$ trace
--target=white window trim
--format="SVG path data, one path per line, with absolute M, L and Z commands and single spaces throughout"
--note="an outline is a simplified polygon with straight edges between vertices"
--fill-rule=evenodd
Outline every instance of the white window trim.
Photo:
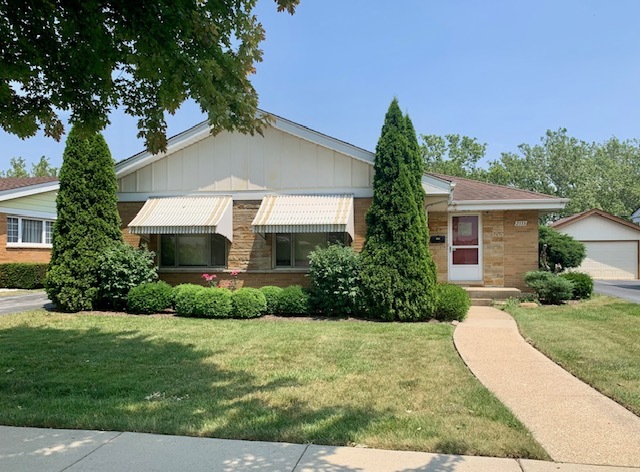
M 49 219 L 33 218 L 24 217 L 16 215 L 7 215 L 7 227 L 6 236 L 8 240 L 8 219 L 13 218 L 18 220 L 18 242 L 7 242 L 6 244 L 8 248 L 52 248 L 52 243 L 26 243 L 22 242 L 22 221 L 27 220 L 42 221 L 42 229 L 41 240 L 46 242 L 46 232 L 47 222 L 54 223 L 54 221 Z

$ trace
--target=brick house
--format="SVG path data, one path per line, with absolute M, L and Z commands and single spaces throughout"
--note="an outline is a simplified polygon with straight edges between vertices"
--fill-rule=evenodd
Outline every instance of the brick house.
M 52 177 L 33 177 L 28 178 L 0 178 L 0 263 L 23 262 L 48 263 L 50 258 L 52 227 L 56 217 L 56 196 L 58 188 L 57 179 Z
M 116 164 L 119 192 L 119 205 L 125 240 L 133 246 L 144 242 L 157 253 L 160 277 L 173 284 L 188 282 L 203 283 L 202 273 L 219 273 L 219 279 L 228 280 L 228 272 L 239 270 L 238 284 L 249 286 L 307 284 L 307 253 L 319 244 L 340 240 L 360 251 L 366 234 L 365 216 L 373 195 L 373 153 L 271 114 L 271 124 L 264 130 L 264 136 L 224 132 L 212 137 L 208 124 L 203 122 L 169 140 L 166 153 L 153 154 L 142 152 Z M 425 204 L 431 238 L 430 248 L 438 267 L 438 280 L 473 286 L 524 288 L 523 273 L 537 268 L 538 219 L 541 213 L 562 209 L 567 201 L 555 197 L 456 177 L 431 174 L 424 176 Z

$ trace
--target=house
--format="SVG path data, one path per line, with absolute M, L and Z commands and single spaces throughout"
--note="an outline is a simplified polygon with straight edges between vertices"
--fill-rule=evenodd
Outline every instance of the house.
M 631 216 L 631 221 L 636 224 L 640 225 L 640 208 L 638 208 Z
M 119 192 L 119 205 L 125 240 L 132 245 L 145 243 L 157 253 L 160 277 L 171 283 L 202 283 L 202 273 L 239 271 L 238 284 L 247 286 L 307 284 L 308 253 L 320 244 L 337 241 L 362 249 L 366 232 L 365 214 L 371 203 L 373 193 L 374 153 L 270 114 L 271 120 L 263 136 L 224 132 L 212 137 L 207 121 L 169 139 L 166 152 L 154 155 L 144 151 L 116 164 Z M 566 200 L 546 195 L 444 175 L 428 174 L 422 180 L 431 238 L 430 248 L 438 267 L 438 280 L 473 286 L 524 288 L 523 274 L 538 267 L 538 219 L 541 213 L 563 209 Z
M 0 263 L 17 262 L 24 262 L 49 263 L 53 222 L 56 217 L 56 196 L 58 188 L 58 180 L 53 177 L 31 177 L 29 178 L 0 178 Z
M 595 279 L 638 279 L 640 272 L 640 226 L 601 210 L 592 209 L 554 222 L 551 226 L 558 231 L 569 235 L 585 244 L 587 255 L 581 266 L 575 270 L 590 274 Z

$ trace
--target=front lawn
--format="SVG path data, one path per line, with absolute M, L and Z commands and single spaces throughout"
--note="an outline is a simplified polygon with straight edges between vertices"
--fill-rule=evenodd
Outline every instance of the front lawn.
M 453 347 L 451 324 L 407 324 L 346 321 L 273 320 L 209 320 L 168 317 L 115 316 L 86 314 L 68 315 L 35 311 L 0 317 L 0 424 L 151 432 L 171 434 L 338 445 L 363 445 L 369 447 L 481 455 L 541 458 L 548 457 L 523 426 L 470 373 Z
M 533 309 L 515 308 L 508 310 L 514 315 L 523 336 L 527 339 L 539 350 L 570 372 L 635 413 L 640 416 L 640 305 L 624 302 L 618 299 L 605 297 L 597 297 L 584 303 L 561 306 L 550 306 Z

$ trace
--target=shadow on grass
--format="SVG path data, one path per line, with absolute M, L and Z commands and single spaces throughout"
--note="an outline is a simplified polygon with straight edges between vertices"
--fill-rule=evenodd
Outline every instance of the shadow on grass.
M 224 367 L 215 359 L 223 354 L 133 331 L 109 332 L 94 328 L 83 330 L 19 326 L 0 331 L 0 423 L 10 425 L 145 432 L 241 439 L 343 445 L 355 440 L 358 432 L 367 429 L 375 419 L 386 415 L 363 408 L 339 407 L 315 408 L 290 392 L 303 385 L 299 379 L 289 376 L 259 378 L 241 367 Z

